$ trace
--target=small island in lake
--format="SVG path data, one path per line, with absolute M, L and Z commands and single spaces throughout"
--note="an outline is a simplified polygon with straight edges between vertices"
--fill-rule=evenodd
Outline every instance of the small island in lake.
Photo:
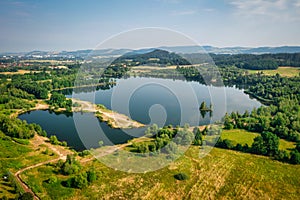
M 211 112 L 212 112 L 212 105 L 211 103 L 209 107 L 208 108 L 205 101 L 203 101 L 200 106 L 199 109 L 200 111 Z
M 203 119 L 208 111 L 211 118 L 212 116 L 212 112 L 213 112 L 212 108 L 212 104 L 211 103 L 209 107 L 208 108 L 205 101 L 203 101 L 200 105 L 199 109 L 202 117 Z

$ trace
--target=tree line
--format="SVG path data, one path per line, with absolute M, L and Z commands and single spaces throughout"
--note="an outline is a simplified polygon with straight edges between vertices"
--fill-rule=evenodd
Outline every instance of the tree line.
M 288 66 L 299 67 L 300 65 L 300 53 L 282 53 L 278 54 L 263 54 L 259 55 L 251 54 L 237 54 L 233 55 L 229 54 L 210 54 L 216 65 L 220 67 L 235 66 L 239 68 L 246 69 L 256 70 L 273 69 L 277 69 L 279 65 L 280 66 Z

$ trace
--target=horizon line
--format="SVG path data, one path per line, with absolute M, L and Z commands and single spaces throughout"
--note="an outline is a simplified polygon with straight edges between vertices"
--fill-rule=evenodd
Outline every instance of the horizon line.
M 177 45 L 173 46 L 168 46 L 150 47 L 146 47 L 137 49 L 135 48 L 128 48 L 124 47 L 116 48 L 104 48 L 98 49 L 94 48 L 87 48 L 67 50 L 40 50 L 36 49 L 24 51 L 1 51 L 0 49 L 0 54 L 4 54 L 21 53 L 28 53 L 37 51 L 40 52 L 59 52 L 57 53 L 65 52 L 69 52 L 84 51 L 89 50 L 93 51 L 98 50 L 119 50 L 123 49 L 134 50 L 148 49 L 155 48 L 176 47 L 202 47 L 200 48 L 207 47 L 212 47 L 221 49 L 232 48 L 243 48 L 247 49 L 264 48 L 271 48 L 292 47 L 299 47 L 300 49 L 300 45 L 284 45 L 274 46 L 270 45 L 258 46 L 224 46 L 224 47 L 209 45 Z

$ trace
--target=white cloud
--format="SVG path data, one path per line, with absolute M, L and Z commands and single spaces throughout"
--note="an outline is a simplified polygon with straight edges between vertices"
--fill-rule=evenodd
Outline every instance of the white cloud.
M 172 11 L 171 15 L 178 16 L 189 15 L 193 15 L 197 13 L 195 10 L 185 10 L 181 11 Z
M 216 11 L 216 9 L 210 8 L 206 8 L 202 9 L 203 11 L 208 12 L 212 12 Z
M 300 0 L 297 0 L 294 5 L 297 7 L 300 7 Z
M 163 3 L 177 4 L 182 2 L 182 0 L 156 0 Z
M 230 3 L 236 10 L 236 14 L 241 16 L 252 17 L 261 16 L 270 17 L 275 20 L 300 20 L 300 11 L 299 13 L 300 0 L 231 0 Z

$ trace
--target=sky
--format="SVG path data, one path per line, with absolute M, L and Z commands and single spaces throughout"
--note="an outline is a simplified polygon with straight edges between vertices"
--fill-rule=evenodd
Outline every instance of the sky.
M 121 33 L 146 27 L 158 27 L 164 30 L 173 31 L 191 38 L 198 45 L 210 45 L 218 47 L 224 47 L 243 46 L 247 47 L 270 46 L 295 46 L 300 45 L 300 0 L 53 0 L 49 1 L 31 0 L 0 0 L 0 52 L 17 52 L 37 50 L 53 51 L 87 49 L 94 49 L 102 42 Z M 134 46 L 137 41 L 132 36 L 130 42 L 127 42 L 127 48 Z

